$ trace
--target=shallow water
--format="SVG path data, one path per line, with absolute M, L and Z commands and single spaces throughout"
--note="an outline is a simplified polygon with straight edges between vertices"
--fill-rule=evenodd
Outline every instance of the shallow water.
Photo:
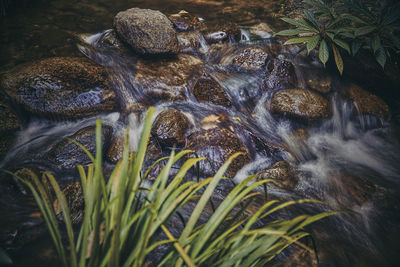
M 201 128 L 201 122 L 204 117 L 214 114 L 227 114 L 232 126 L 251 154 L 253 161 L 242 168 L 233 179 L 238 182 L 248 175 L 263 170 L 281 159 L 288 162 L 298 171 L 299 182 L 293 190 L 270 188 L 268 193 L 281 199 L 315 198 L 327 202 L 329 207 L 305 207 L 289 211 L 293 214 L 316 212 L 326 210 L 347 210 L 343 214 L 320 222 L 312 230 L 319 248 L 320 266 L 371 266 L 396 264 L 397 244 L 390 239 L 400 240 L 399 217 L 400 167 L 397 163 L 400 159 L 400 147 L 391 121 L 371 116 L 359 114 L 352 104 L 343 100 L 334 92 L 327 94 L 333 111 L 332 118 L 312 124 L 284 118 L 278 118 L 269 112 L 266 106 L 275 90 L 261 92 L 260 86 L 264 78 L 261 72 L 240 72 L 225 67 L 223 62 L 228 61 L 238 49 L 256 44 L 268 48 L 276 44 L 275 40 L 269 38 L 253 40 L 246 30 L 249 25 L 266 21 L 277 30 L 281 25 L 275 15 L 282 11 L 280 1 L 209 1 L 205 0 L 169 1 L 167 6 L 164 1 L 71 1 L 59 0 L 48 3 L 44 1 L 30 2 L 11 7 L 10 14 L 1 20 L 0 61 L 0 73 L 18 64 L 52 56 L 86 56 L 108 68 L 112 76 L 112 85 L 123 107 L 137 101 L 147 101 L 157 106 L 155 117 L 160 112 L 170 107 L 181 110 L 197 128 Z M 243 37 L 241 43 L 225 43 L 217 53 L 206 43 L 194 54 L 204 61 L 209 74 L 221 84 L 232 103 L 231 108 L 198 103 L 188 91 L 188 101 L 176 102 L 161 102 L 146 98 L 130 78 L 135 72 L 136 56 L 128 52 L 122 55 L 112 47 L 104 46 L 101 41 L 112 26 L 113 17 L 117 12 L 134 6 L 156 9 L 168 14 L 184 9 L 203 18 L 211 25 L 231 20 L 241 25 Z M 1 167 L 13 169 L 15 163 L 30 166 L 38 165 L 44 169 L 55 170 L 42 157 L 51 145 L 85 127 L 94 123 L 94 117 L 72 122 L 57 122 L 34 118 L 18 134 L 14 147 L 1 163 Z M 1 222 L 2 230 L 0 241 L 9 247 L 19 247 L 20 243 L 11 235 L 19 236 L 14 225 L 23 222 L 17 229 L 27 235 L 44 228 L 31 216 L 35 209 L 24 197 L 20 198 L 8 193 L 15 189 L 1 187 L 2 195 L 0 202 L 4 213 L 13 215 Z M 118 112 L 100 115 L 104 124 L 112 127 L 115 135 L 128 125 L 136 132 L 131 137 L 131 150 L 136 148 L 144 117 L 131 115 L 126 118 Z M 283 48 L 279 55 L 294 63 L 299 86 L 305 85 L 301 67 L 320 66 L 316 60 L 306 61 L 293 50 Z M 269 153 L 257 148 L 252 140 L 252 136 L 276 148 Z M 374 186 L 375 190 L 364 199 L 358 183 Z M 293 130 L 307 128 L 308 138 L 300 139 L 293 135 Z M 66 183 L 74 179 L 74 173 L 56 170 L 63 177 L 62 182 Z M 221 199 L 229 188 L 222 186 L 214 198 Z

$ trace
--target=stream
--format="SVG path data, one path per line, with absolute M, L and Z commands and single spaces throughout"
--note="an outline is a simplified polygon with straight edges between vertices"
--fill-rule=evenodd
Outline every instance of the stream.
M 88 164 L 88 159 L 76 152 L 56 153 L 65 138 L 73 136 L 83 129 L 92 129 L 96 118 L 101 118 L 106 131 L 105 146 L 112 147 L 114 139 L 122 136 L 127 125 L 133 130 L 130 139 L 131 150 L 136 150 L 147 106 L 156 106 L 153 123 L 167 110 L 177 110 L 187 119 L 183 143 L 178 149 L 193 148 L 216 162 L 224 161 L 227 153 L 237 148 L 247 151 L 246 157 L 230 176 L 236 184 L 249 175 L 277 169 L 279 178 L 282 170 L 290 170 L 290 174 L 283 177 L 279 184 L 268 187 L 268 197 L 273 199 L 292 200 L 307 198 L 322 200 L 328 205 L 298 205 L 278 215 L 275 219 L 302 214 L 314 214 L 321 211 L 340 210 L 341 214 L 324 219 L 310 227 L 318 254 L 319 266 L 396 266 L 398 259 L 400 232 L 400 147 L 398 130 L 392 111 L 398 109 L 389 102 L 389 114 L 374 95 L 367 102 L 364 92 L 358 103 L 356 96 L 342 93 L 353 82 L 342 77 L 331 68 L 324 68 L 315 55 L 308 55 L 294 46 L 284 46 L 267 28 L 253 27 L 265 21 L 275 32 L 285 27 L 279 19 L 284 11 L 283 1 L 246 1 L 170 0 L 167 4 L 162 0 L 74 1 L 57 0 L 53 1 L 21 1 L 21 7 L 11 5 L 9 15 L 0 19 L 0 74 L 7 75 L 8 71 L 21 64 L 29 64 L 48 57 L 86 57 L 104 67 L 119 107 L 98 114 L 72 119 L 57 115 L 43 115 L 28 110 L 13 102 L 25 123 L 15 132 L 11 147 L 0 161 L 0 169 L 17 170 L 21 167 L 52 171 L 63 186 L 78 179 L 75 163 Z M 164 58 L 140 57 L 118 41 L 112 26 L 115 14 L 132 7 L 155 9 L 167 15 L 177 13 L 182 9 L 200 18 L 211 28 L 217 28 L 229 21 L 238 25 L 240 36 L 237 38 L 230 36 L 218 42 L 218 31 L 195 33 L 196 44 L 183 47 L 178 55 Z M 8 177 L 5 182 L 0 183 L 0 245 L 17 258 L 16 266 L 44 266 L 55 259 L 49 247 L 50 242 L 33 201 L 20 185 Z M 220 91 L 211 91 L 211 96 L 198 94 L 199 78 L 207 89 L 209 83 L 218 83 Z M 222 183 L 215 194 L 215 200 L 222 199 L 229 191 L 231 184 Z M 220 165 L 207 162 L 200 166 L 203 178 Z M 154 156 L 168 155 L 172 146 L 162 142 Z M 82 101 L 97 99 L 97 91 L 93 90 L 82 96 Z M 288 249 L 274 261 L 283 261 L 294 252 Z M 115 165 L 110 156 L 106 157 L 105 173 Z M 312 104 L 306 107 L 296 103 L 303 100 Z M 312 92 L 305 96 L 292 88 Z M 89 130 L 79 141 L 92 136 Z M 190 210 L 183 210 L 183 216 L 190 216 Z M 62 161 L 67 155 L 72 155 L 72 160 Z M 148 166 L 154 159 L 152 155 L 147 160 Z

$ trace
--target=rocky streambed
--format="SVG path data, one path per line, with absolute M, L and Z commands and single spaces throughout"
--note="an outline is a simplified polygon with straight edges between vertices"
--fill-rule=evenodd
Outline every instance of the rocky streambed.
M 125 128 L 129 125 L 133 132 L 130 142 L 132 151 L 136 149 L 145 113 L 149 106 L 157 106 L 145 161 L 148 166 L 161 156 L 169 154 L 172 148 L 195 150 L 197 156 L 207 157 L 192 174 L 193 178 L 211 176 L 234 152 L 243 152 L 242 156 L 235 160 L 226 175 L 236 183 L 251 174 L 258 173 L 259 178 L 273 178 L 268 190 L 268 198 L 285 199 L 315 198 L 327 202 L 327 207 L 311 206 L 297 207 L 278 216 L 285 216 L 333 209 L 352 211 L 327 219 L 311 228 L 317 248 L 320 266 L 371 266 L 392 261 L 388 233 L 398 236 L 399 146 L 391 124 L 390 108 L 384 100 L 361 87 L 355 80 L 346 79 L 323 67 L 314 54 L 308 55 L 295 46 L 283 46 L 280 40 L 272 38 L 273 32 L 265 22 L 255 23 L 217 25 L 186 11 L 168 14 L 149 9 L 130 8 L 115 15 L 112 28 L 93 34 L 76 34 L 74 38 L 81 55 L 47 58 L 18 65 L 5 71 L 1 76 L 0 117 L 0 145 L 1 167 L 23 175 L 28 169 L 38 174 L 45 169 L 53 172 L 63 186 L 73 210 L 74 222 L 80 223 L 82 203 L 76 164 L 88 165 L 91 161 L 72 140 L 82 143 L 90 152 L 94 152 L 94 118 L 102 117 L 105 172 L 109 172 L 121 156 Z M 0 245 L 15 255 L 33 248 L 45 235 L 45 227 L 26 189 L 12 178 L 5 176 L 1 180 L 1 208 L 6 215 L 1 220 Z M 316 256 L 290 247 L 277 261 L 294 266 L 316 266 Z M 226 182 L 219 187 L 214 197 L 217 202 L 228 193 L 233 184 Z M 163 165 L 162 161 L 150 176 L 154 177 Z M 267 200 L 261 197 L 250 211 Z

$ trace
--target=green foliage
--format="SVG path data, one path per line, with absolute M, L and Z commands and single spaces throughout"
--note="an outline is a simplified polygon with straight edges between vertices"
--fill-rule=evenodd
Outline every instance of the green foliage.
M 305 5 L 303 17 L 297 20 L 287 18 L 283 18 L 284 21 L 296 27 L 295 29 L 284 30 L 275 34 L 285 36 L 299 36 L 288 40 L 285 44 L 305 44 L 308 52 L 319 47 L 319 60 L 325 65 L 329 58 L 329 51 L 332 51 L 338 69 L 341 75 L 344 69 L 342 56 L 343 50 L 352 55 L 356 55 L 360 49 L 366 49 L 374 56 L 376 60 L 383 68 L 388 58 L 395 56 L 400 52 L 400 39 L 398 36 L 400 29 L 400 3 L 390 5 L 385 1 L 339 0 L 341 1 L 304 0 Z
M 96 137 L 96 153 L 95 158 L 86 150 L 93 162 L 85 171 L 83 166 L 78 165 L 85 202 L 83 222 L 78 232 L 74 232 L 66 199 L 54 177 L 46 171 L 41 179 L 31 172 L 32 179 L 21 179 L 31 190 L 45 220 L 60 259 L 64 266 L 143 266 L 154 249 L 163 244 L 171 244 L 171 248 L 166 253 L 160 265 L 192 266 L 201 265 L 224 266 L 252 266 L 270 261 L 284 249 L 294 243 L 307 248 L 297 241 L 308 235 L 303 228 L 313 222 L 336 213 L 328 212 L 312 216 L 304 215 L 292 219 L 275 221 L 260 228 L 253 228 L 256 222 L 285 207 L 300 203 L 322 203 L 312 200 L 302 200 L 279 203 L 276 199 L 266 203 L 252 216 L 246 216 L 243 212 L 257 194 L 253 189 L 270 181 L 268 180 L 255 181 L 256 175 L 250 176 L 234 188 L 219 206 L 205 224 L 199 224 L 198 221 L 218 184 L 231 163 L 240 153 L 231 156 L 213 177 L 196 182 L 192 181 L 183 182 L 186 173 L 203 158 L 188 158 L 170 181 L 170 170 L 177 161 L 188 155 L 192 151 L 183 151 L 176 154 L 172 151 L 165 166 L 149 188 L 144 188 L 143 184 L 150 170 L 143 172 L 142 168 L 151 128 L 151 119 L 154 109 L 150 107 L 138 149 L 135 154 L 128 151 L 129 130 L 127 131 L 122 159 L 118 162 L 106 184 L 103 176 L 102 165 L 101 122 L 97 120 Z M 189 201 L 198 201 L 180 236 L 175 238 L 166 227 L 168 219 Z M 50 194 L 43 185 L 43 179 L 51 183 L 61 208 L 67 235 L 68 250 L 64 244 Z M 162 231 L 167 236 L 167 240 L 160 240 Z M 243 207 L 233 215 L 234 208 L 239 206 Z M 204 189 L 202 194 L 197 193 Z
M 12 260 L 10 258 L 3 249 L 0 248 L 0 265 L 3 266 L 3 265 L 5 266 L 12 265 Z

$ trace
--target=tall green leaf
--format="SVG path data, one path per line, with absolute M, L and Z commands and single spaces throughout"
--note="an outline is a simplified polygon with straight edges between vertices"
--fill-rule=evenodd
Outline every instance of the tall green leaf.
M 319 58 L 324 65 L 325 65 L 329 58 L 329 53 L 327 44 L 325 40 L 322 40 L 320 44 L 319 51 Z

